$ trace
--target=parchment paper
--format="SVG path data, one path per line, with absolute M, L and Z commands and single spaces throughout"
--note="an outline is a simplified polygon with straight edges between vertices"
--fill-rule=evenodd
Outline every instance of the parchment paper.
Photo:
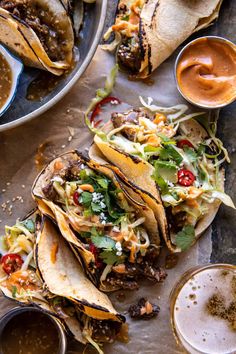
M 84 125 L 82 113 L 95 93 L 95 89 L 103 86 L 107 74 L 114 64 L 113 57 L 99 48 L 91 64 L 82 78 L 59 104 L 39 118 L 27 124 L 2 135 L 1 150 L 0 188 L 7 191 L 1 193 L 0 203 L 6 203 L 7 207 L 4 213 L 0 207 L 1 230 L 7 224 L 13 224 L 16 218 L 24 216 L 34 205 L 30 195 L 32 183 L 38 171 L 34 161 L 38 146 L 43 143 L 49 142 L 49 146 L 45 151 L 45 155 L 50 158 L 69 149 L 78 148 L 82 150 L 90 145 L 92 137 Z M 106 353 L 156 353 L 161 354 L 182 352 L 177 348 L 171 332 L 169 316 L 169 294 L 174 284 L 185 270 L 197 264 L 209 262 L 211 251 L 210 229 L 199 243 L 185 254 L 180 256 L 178 265 L 173 269 L 168 271 L 168 276 L 164 283 L 159 285 L 141 284 L 140 290 L 132 292 L 125 292 L 125 300 L 121 302 L 117 297 L 118 293 L 111 294 L 111 298 L 118 311 L 126 313 L 130 304 L 143 296 L 162 307 L 158 318 L 148 321 L 133 321 L 128 317 L 130 341 L 126 344 L 117 342 L 112 345 L 107 346 Z M 151 96 L 157 100 L 159 104 L 168 106 L 183 102 L 177 91 L 172 70 L 173 64 L 173 58 L 162 65 L 153 77 L 153 84 L 149 86 L 141 82 L 130 82 L 123 74 L 119 74 L 114 91 L 114 95 L 123 101 L 135 106 L 139 105 L 138 95 Z M 0 304 L 0 316 L 9 308 L 16 305 L 1 297 Z M 80 353 L 82 346 L 69 342 L 69 353 Z M 13 202 L 14 198 L 22 196 L 24 202 L 17 200 Z M 74 128 L 74 137 L 70 138 L 72 131 L 70 127 Z M 164 264 L 164 255 L 159 263 Z M 8 209 L 12 204 L 12 215 Z

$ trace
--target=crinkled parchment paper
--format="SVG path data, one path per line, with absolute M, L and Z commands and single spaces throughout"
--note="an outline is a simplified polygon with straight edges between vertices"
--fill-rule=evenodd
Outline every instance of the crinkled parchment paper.
M 35 157 L 39 145 L 48 142 L 44 153 L 50 159 L 55 155 L 74 148 L 84 149 L 90 145 L 92 137 L 83 122 L 83 111 L 93 96 L 96 88 L 102 87 L 106 76 L 113 65 L 113 57 L 100 49 L 98 49 L 93 61 L 82 78 L 59 104 L 40 117 L 22 126 L 8 132 L 1 134 L 0 173 L 1 192 L 0 203 L 4 206 L 0 208 L 1 230 L 7 224 L 13 224 L 16 218 L 24 216 L 34 205 L 31 198 L 31 186 L 39 168 L 35 164 Z M 131 304 L 141 297 L 144 296 L 160 306 L 161 310 L 158 317 L 149 321 L 132 321 L 127 314 L 130 338 L 129 343 L 125 344 L 117 342 L 107 347 L 106 354 L 121 353 L 172 354 L 181 352 L 177 347 L 171 332 L 169 313 L 169 297 L 172 287 L 184 271 L 195 265 L 208 262 L 211 252 L 211 231 L 209 230 L 197 245 L 185 254 L 180 256 L 176 267 L 168 271 L 168 276 L 163 284 L 153 286 L 149 284 L 142 284 L 140 290 L 132 292 L 126 292 L 124 302 L 118 299 L 119 292 L 111 295 L 112 301 L 119 312 L 126 312 Z M 135 106 L 139 105 L 138 95 L 151 96 L 161 105 L 169 106 L 184 102 L 178 93 L 174 82 L 173 63 L 174 57 L 165 62 L 152 78 L 154 84 L 150 85 L 140 82 L 131 82 L 123 74 L 119 74 L 113 95 L 118 97 L 123 101 Z M 15 304 L 1 297 L 0 302 L 0 316 Z M 69 342 L 68 353 L 82 353 L 80 344 Z M 164 265 L 164 256 L 160 261 Z

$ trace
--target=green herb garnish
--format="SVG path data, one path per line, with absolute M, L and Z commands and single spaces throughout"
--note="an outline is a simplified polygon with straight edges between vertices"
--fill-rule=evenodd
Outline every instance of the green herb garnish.
M 177 233 L 176 238 L 176 245 L 182 250 L 180 251 L 185 251 L 189 249 L 193 244 L 195 239 L 195 230 L 193 226 L 191 225 L 185 225 L 182 230 Z

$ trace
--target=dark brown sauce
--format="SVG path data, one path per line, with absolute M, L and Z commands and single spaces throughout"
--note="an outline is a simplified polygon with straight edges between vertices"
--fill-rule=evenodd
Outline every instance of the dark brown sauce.
M 61 80 L 64 79 L 64 75 L 63 75 L 59 77 L 48 72 L 46 72 L 42 71 L 29 85 L 27 89 L 26 99 L 32 101 L 42 101 L 44 97 L 51 93 Z
M 178 255 L 174 254 L 170 254 L 166 256 L 165 261 L 165 268 L 167 269 L 171 269 L 175 267 L 177 265 L 179 257 L 178 259 Z
M 27 100 L 32 101 L 41 101 L 50 93 L 56 88 L 58 84 L 64 80 L 73 70 L 75 68 L 76 64 L 79 60 L 79 51 L 77 47 L 75 45 L 74 49 L 74 53 L 71 65 L 69 69 L 67 70 L 60 76 L 53 75 L 52 73 L 45 71 L 40 71 L 39 75 L 32 81 L 30 83 L 27 89 L 26 98 Z
M 1 354 L 58 354 L 59 345 L 60 341 L 57 329 L 50 318 L 44 314 L 39 312 L 33 311 L 27 311 L 17 315 L 10 320 L 7 324 L 2 333 L 0 340 L 0 349 Z
M 4 105 L 8 98 L 11 90 L 12 84 L 12 72 L 10 67 L 8 63 L 2 54 L 0 52 L 0 108 Z

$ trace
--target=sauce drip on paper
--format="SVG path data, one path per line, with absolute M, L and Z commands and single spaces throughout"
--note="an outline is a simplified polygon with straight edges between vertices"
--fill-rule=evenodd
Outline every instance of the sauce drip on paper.
M 234 47 L 227 43 L 213 38 L 201 38 L 185 49 L 182 55 L 177 66 L 177 80 L 180 88 L 185 97 L 196 103 L 212 107 L 224 104 L 233 101 L 236 97 L 236 46 Z

